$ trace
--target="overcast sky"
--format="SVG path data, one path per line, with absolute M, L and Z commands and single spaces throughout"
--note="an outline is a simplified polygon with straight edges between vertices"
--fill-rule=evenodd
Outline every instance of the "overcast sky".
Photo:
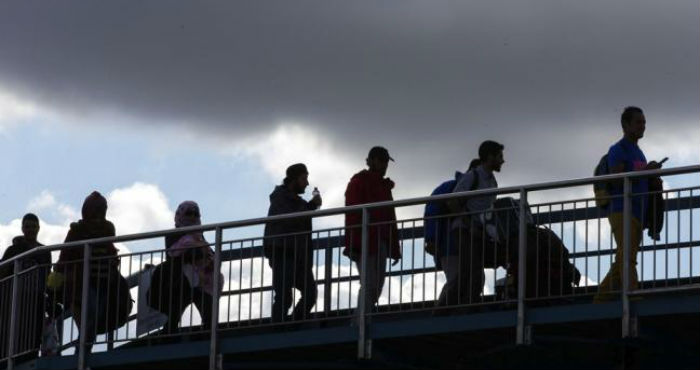
M 184 1 L 82 2 L 0 2 L 0 152 L 4 186 L 0 194 L 0 230 L 17 231 L 10 224 L 28 210 L 43 211 L 42 220 L 63 226 L 92 188 L 144 200 L 143 212 L 158 215 L 121 229 L 136 231 L 171 226 L 172 211 L 182 199 L 195 199 L 202 203 L 206 221 L 219 221 L 264 215 L 272 186 L 281 180 L 285 166 L 301 160 L 309 165 L 312 182 L 320 187 L 329 206 L 341 205 L 344 186 L 351 175 L 362 168 L 368 148 L 378 144 L 385 145 L 396 159 L 388 175 L 397 181 L 396 197 L 423 196 L 475 156 L 479 142 L 489 138 L 506 144 L 506 164 L 498 179 L 503 186 L 591 175 L 598 158 L 620 137 L 619 114 L 625 105 L 639 105 L 647 111 L 647 135 L 640 143 L 650 160 L 670 156 L 669 167 L 700 162 L 700 4 L 697 0 L 651 1 L 504 1 L 474 1 L 254 1 L 199 3 Z

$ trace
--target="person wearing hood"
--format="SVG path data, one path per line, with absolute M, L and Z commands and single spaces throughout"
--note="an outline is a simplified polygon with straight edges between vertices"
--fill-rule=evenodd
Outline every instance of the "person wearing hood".
M 51 263 L 51 253 L 47 251 L 42 251 L 20 259 L 20 271 L 35 270 L 24 274 L 21 280 L 18 305 L 18 322 L 25 324 L 17 326 L 17 338 L 24 338 L 24 342 L 20 343 L 20 350 L 30 350 L 33 357 L 37 354 L 41 339 L 45 302 L 45 286 Z M 38 216 L 28 212 L 22 219 L 22 235 L 14 237 L 11 245 L 6 249 L 0 262 L 5 261 L 43 245 L 37 241 L 37 236 L 40 229 Z M 7 340 L 11 308 L 11 300 L 3 297 L 11 297 L 11 284 L 2 283 L 3 293 L 0 308 L 2 321 L 0 333 L 1 355 L 7 348 Z M 14 263 L 8 263 L 0 268 L 0 281 L 13 275 Z
M 393 264 L 397 264 L 401 258 L 401 253 L 394 206 L 369 209 L 368 255 L 368 267 L 365 271 L 362 265 L 362 212 L 348 212 L 345 217 L 345 247 L 343 254 L 349 257 L 355 263 L 360 274 L 367 274 L 366 281 L 367 286 L 361 286 L 358 298 L 366 294 L 365 306 L 368 312 L 377 302 L 382 291 L 386 275 L 386 266 L 388 257 L 393 260 Z M 348 206 L 393 200 L 392 191 L 395 183 L 390 179 L 385 177 L 389 162 L 393 161 L 386 148 L 375 146 L 369 151 L 366 161 L 368 168 L 359 172 L 353 176 L 347 186 L 345 194 L 346 206 Z
M 128 286 L 118 270 L 118 251 L 112 242 L 89 244 L 90 250 L 90 281 L 88 295 L 88 317 L 86 330 L 88 346 L 88 352 L 98 333 L 109 331 L 108 327 L 117 325 L 117 311 L 130 311 L 131 298 L 128 292 Z M 70 248 L 62 249 L 54 269 L 61 278 L 53 278 L 50 275 L 48 283 L 54 292 L 50 296 L 59 297 L 72 315 L 79 328 L 81 322 L 83 270 L 84 249 L 82 245 Z M 71 223 L 64 243 L 85 240 L 110 237 L 115 237 L 115 226 L 106 219 L 107 207 L 107 201 L 99 192 L 95 191 L 86 197 L 81 210 L 82 218 L 77 222 Z M 120 301 L 118 309 L 113 309 L 108 319 L 108 308 L 116 304 Z
M 264 234 L 263 253 L 273 271 L 273 283 L 274 299 L 272 307 L 272 320 L 276 322 L 288 320 L 287 314 L 294 301 L 293 292 L 294 287 L 301 292 L 301 298 L 293 310 L 292 319 L 298 320 L 307 318 L 316 302 L 317 294 L 317 288 L 312 269 L 313 263 L 313 250 L 310 235 L 312 228 L 312 222 L 311 217 L 299 217 L 295 218 L 266 222 Z M 297 163 L 288 167 L 282 184 L 275 187 L 274 191 L 270 195 L 270 204 L 268 212 L 268 216 L 315 210 L 321 206 L 322 202 L 320 195 L 316 195 L 308 202 L 298 195 L 304 193 L 306 188 L 309 184 L 308 179 L 309 174 L 305 165 L 301 163 Z
M 213 283 L 214 261 L 214 253 L 201 231 L 173 233 L 165 237 L 166 261 L 160 265 L 154 270 L 148 295 L 149 305 L 169 317 L 164 329 L 164 333 L 171 333 L 176 330 L 182 314 L 190 304 L 194 304 L 201 315 L 203 329 L 207 329 L 211 327 L 214 287 Z M 184 201 L 178 207 L 175 214 L 175 227 L 180 228 L 201 225 L 201 213 L 198 204 L 193 201 Z M 223 276 L 220 275 L 218 291 L 221 291 L 223 286 Z

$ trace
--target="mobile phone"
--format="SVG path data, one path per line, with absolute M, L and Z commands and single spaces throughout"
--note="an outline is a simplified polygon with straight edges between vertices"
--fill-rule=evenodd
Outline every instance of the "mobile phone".
M 664 157 L 659 163 L 661 165 L 669 159 L 668 157 Z

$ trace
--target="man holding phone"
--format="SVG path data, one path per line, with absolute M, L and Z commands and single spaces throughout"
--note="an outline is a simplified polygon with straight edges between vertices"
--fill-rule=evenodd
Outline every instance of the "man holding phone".
M 660 169 L 666 158 L 659 162 L 653 161 L 647 163 L 646 157 L 638 145 L 638 141 L 644 136 L 646 125 L 645 117 L 641 108 L 631 106 L 625 108 L 621 116 L 621 123 L 623 131 L 623 138 L 610 147 L 607 158 L 610 173 L 619 173 L 635 171 Z M 610 213 L 608 217 L 617 247 L 615 262 L 611 266 L 608 273 L 600 284 L 598 294 L 594 297 L 594 302 L 600 302 L 615 299 L 619 296 L 611 292 L 620 291 L 622 287 L 623 273 L 622 258 L 624 241 L 623 232 L 623 181 L 617 181 L 611 189 L 611 204 Z M 632 210 L 630 246 L 630 289 L 638 289 L 638 277 L 636 268 L 637 254 L 642 241 L 643 223 L 647 205 L 646 199 L 649 188 L 649 179 L 643 178 L 632 181 L 632 195 L 631 200 Z

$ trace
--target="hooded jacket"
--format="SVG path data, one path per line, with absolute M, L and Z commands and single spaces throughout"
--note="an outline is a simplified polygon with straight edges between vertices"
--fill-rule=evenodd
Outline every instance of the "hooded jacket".
M 380 174 L 367 170 L 363 170 L 353 176 L 348 184 L 345 194 L 346 206 L 348 206 L 393 200 L 392 191 L 395 183 L 388 178 L 383 178 Z M 381 208 L 374 208 L 369 211 L 369 224 L 384 223 L 379 225 L 369 225 L 369 255 L 376 255 L 379 241 L 389 246 L 389 256 L 396 259 L 401 258 L 401 254 L 396 221 L 395 207 L 385 207 Z M 345 216 L 345 244 L 344 255 L 348 256 L 356 262 L 360 257 L 362 244 L 362 212 L 349 212 Z
M 265 236 L 263 253 L 265 257 L 272 258 L 278 256 L 282 256 L 282 252 L 286 252 L 287 257 L 296 257 L 296 260 L 312 258 L 312 252 L 310 236 L 312 229 L 312 221 L 311 217 L 302 217 L 268 222 L 265 226 L 264 235 Z M 318 208 L 313 202 L 307 201 L 288 189 L 288 187 L 283 185 L 277 185 L 269 197 L 270 201 L 270 206 L 268 212 L 268 216 L 270 216 L 314 210 Z M 285 234 L 300 234 L 298 235 L 290 235 L 282 237 L 274 237 Z
M 70 228 L 67 234 L 64 242 L 70 242 L 91 239 L 115 236 L 115 229 L 113 224 L 106 219 L 107 201 L 99 192 L 94 192 L 85 199 L 82 209 L 82 219 L 77 222 L 71 223 Z M 98 243 L 100 244 L 90 245 L 91 257 L 104 257 L 115 256 L 119 253 L 112 243 Z M 75 247 L 73 248 L 65 249 L 60 252 L 58 263 L 63 262 L 78 261 L 83 259 L 83 247 Z

